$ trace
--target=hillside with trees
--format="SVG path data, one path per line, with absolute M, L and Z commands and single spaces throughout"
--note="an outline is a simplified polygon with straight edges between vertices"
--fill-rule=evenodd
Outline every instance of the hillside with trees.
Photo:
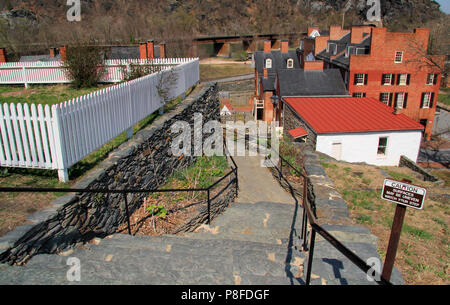
M 193 37 L 205 35 L 228 35 L 262 33 L 300 33 L 305 31 L 307 26 L 316 25 L 325 28 L 332 24 L 342 24 L 342 12 L 345 10 L 345 26 L 364 22 L 368 7 L 365 0 L 279 0 L 275 1 L 259 0 L 244 1 L 232 0 L 188 0 L 156 1 L 104 0 L 100 1 L 88 0 L 81 0 L 81 22 L 67 22 L 66 13 L 69 8 L 63 0 L 31 0 L 27 1 L 7 0 L 0 3 L 0 45 L 7 47 L 10 53 L 28 53 L 60 44 L 75 41 L 94 41 L 106 44 L 120 43 L 127 44 L 151 38 L 168 42 L 181 41 L 189 42 Z M 411 30 L 415 27 L 428 26 L 433 28 L 433 35 L 442 35 L 442 31 L 447 29 L 448 16 L 439 10 L 439 4 L 430 0 L 381 0 L 381 9 L 384 26 L 392 30 Z

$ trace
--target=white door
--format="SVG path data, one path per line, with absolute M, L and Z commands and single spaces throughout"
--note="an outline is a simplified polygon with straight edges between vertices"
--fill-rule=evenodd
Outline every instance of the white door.
M 332 143 L 331 157 L 332 157 L 337 160 L 341 160 L 342 147 L 342 143 Z

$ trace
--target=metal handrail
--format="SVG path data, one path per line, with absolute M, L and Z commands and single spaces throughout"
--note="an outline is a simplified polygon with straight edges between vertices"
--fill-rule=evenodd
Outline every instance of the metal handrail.
M 114 194 L 123 194 L 124 197 L 128 231 L 129 235 L 132 235 L 131 230 L 129 210 L 127 195 L 130 193 L 156 193 L 179 192 L 207 192 L 208 225 L 211 223 L 211 218 L 210 209 L 211 201 L 218 197 L 211 198 L 211 190 L 223 180 L 232 174 L 236 175 L 219 193 L 223 192 L 227 188 L 235 181 L 236 193 L 236 197 L 238 193 L 238 168 L 233 158 L 229 155 L 234 167 L 218 180 L 206 188 L 192 188 L 170 189 L 116 189 L 94 188 L 88 188 L 84 189 L 78 188 L 57 188 L 35 187 L 23 187 L 19 188 L 11 187 L 0 187 L 0 192 L 29 192 L 33 193 L 40 192 L 52 192 L 75 193 L 91 193 Z
M 316 231 L 318 233 L 328 242 L 360 269 L 373 278 L 375 282 L 381 285 L 392 285 L 392 283 L 371 267 L 362 259 L 354 253 L 333 236 L 320 225 L 313 209 L 307 195 L 308 185 L 308 177 L 296 168 L 278 153 L 281 165 L 279 169 L 275 163 L 274 166 L 280 171 L 280 178 L 284 178 L 282 172 L 283 162 L 300 175 L 303 179 L 303 212 L 302 231 L 301 235 L 303 239 L 303 250 L 308 251 L 307 240 L 307 226 L 309 221 L 311 228 L 307 270 L 306 275 L 306 285 L 310 284 L 315 242 Z M 373 276 L 368 274 L 368 271 L 372 271 L 374 274 Z M 291 195 L 295 196 L 294 191 Z

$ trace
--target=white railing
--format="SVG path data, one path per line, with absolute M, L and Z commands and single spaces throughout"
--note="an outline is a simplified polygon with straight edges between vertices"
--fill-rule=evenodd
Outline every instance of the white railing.
M 199 82 L 199 59 L 192 59 L 183 63 L 156 73 L 110 87 L 51 107 L 33 104 L 2 104 L 0 108 L 0 166 L 33 168 L 58 170 L 58 176 L 61 181 L 68 181 L 68 168 L 125 131 L 129 132 L 134 125 L 163 106 L 164 102 L 158 91 L 159 84 L 164 83 L 167 87 L 167 79 L 175 79 L 169 88 L 168 98 L 172 99 L 183 94 L 188 89 Z
M 0 84 L 23 84 L 27 87 L 30 84 L 47 84 L 70 83 L 70 80 L 63 66 L 63 62 L 59 61 L 51 62 L 18 62 L 0 63 Z M 109 83 L 119 82 L 123 80 L 123 69 L 132 64 L 147 65 L 154 65 L 161 69 L 165 69 L 191 61 L 194 58 L 164 58 L 160 59 L 151 59 L 105 60 L 105 74 L 101 80 L 102 82 Z

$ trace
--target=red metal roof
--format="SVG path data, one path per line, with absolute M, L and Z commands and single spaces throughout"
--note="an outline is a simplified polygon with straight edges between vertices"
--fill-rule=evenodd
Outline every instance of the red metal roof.
M 424 130 L 422 125 L 403 114 L 393 114 L 393 109 L 381 102 L 373 98 L 339 97 L 317 97 L 315 98 L 283 98 L 289 105 L 317 134 L 330 133 L 341 133 L 360 132 L 383 131 L 412 130 Z
M 297 127 L 299 128 L 292 129 L 287 132 L 294 138 L 302 137 L 307 135 L 307 131 L 301 127 Z

